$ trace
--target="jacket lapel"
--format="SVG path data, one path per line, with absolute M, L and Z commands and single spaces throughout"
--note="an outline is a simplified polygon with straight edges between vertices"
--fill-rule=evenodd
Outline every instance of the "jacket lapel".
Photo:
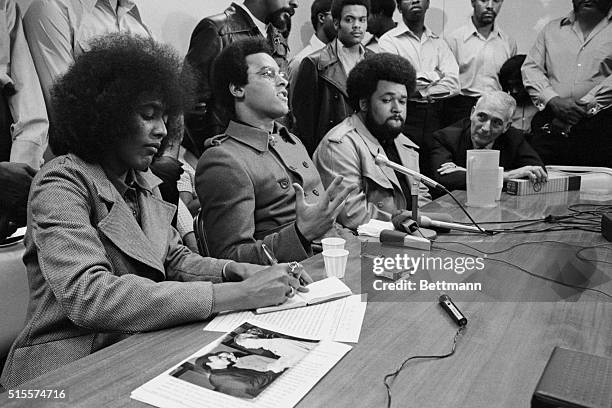
M 346 87 L 347 76 L 338 58 L 336 41 L 333 41 L 324 48 L 321 51 L 318 68 L 322 79 L 334 86 L 339 91 L 343 94 L 345 98 L 348 98 Z
M 378 141 L 370 132 L 366 127 L 357 114 L 353 114 L 351 117 L 351 121 L 357 132 L 361 137 L 373 158 L 375 158 L 378 154 L 382 154 L 386 157 L 384 150 Z M 386 182 L 381 182 L 378 177 L 372 178 L 379 184 L 384 187 L 388 187 L 389 183 L 398 191 L 402 191 L 398 180 L 394 170 L 387 167 L 374 164 L 386 178 Z M 368 175 L 371 177 L 375 175 Z
M 101 199 L 112 204 L 109 212 L 98 224 L 99 231 L 103 234 L 122 252 L 128 256 L 156 270 L 165 275 L 162 259 L 165 256 L 168 238 L 167 233 L 168 217 L 172 218 L 174 213 L 173 206 L 165 203 L 155 197 L 139 197 L 139 204 L 141 212 L 141 221 L 144 227 L 144 231 L 137 222 L 128 206 L 121 197 L 100 166 L 96 165 L 85 164 L 90 170 L 94 184 Z M 147 180 L 156 180 L 157 185 L 162 181 L 150 173 L 145 176 L 137 174 L 138 185 L 146 184 Z M 149 184 L 148 191 L 143 191 L 144 195 L 152 195 L 152 188 Z
M 401 133 L 394 141 L 398 154 L 400 158 L 401 165 L 410 169 L 420 172 L 419 163 L 419 159 L 417 151 L 418 150 L 418 146 L 405 136 Z M 405 176 L 409 185 L 412 183 L 411 177 Z

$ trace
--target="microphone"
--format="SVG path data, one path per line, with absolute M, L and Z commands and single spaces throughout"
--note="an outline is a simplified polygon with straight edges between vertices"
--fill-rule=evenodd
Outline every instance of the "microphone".
M 417 222 L 419 227 L 441 229 L 452 230 L 456 230 L 468 232 L 472 232 L 479 233 L 483 232 L 478 228 L 474 226 L 470 226 L 456 223 L 443 221 L 435 220 L 423 215 L 417 215 Z M 446 218 L 451 218 L 447 216 Z
M 382 154 L 375 155 L 375 163 L 378 165 L 383 165 L 401 173 L 408 175 L 422 182 L 428 186 L 433 188 L 437 188 L 446 191 L 446 188 L 432 179 L 422 174 L 391 161 Z

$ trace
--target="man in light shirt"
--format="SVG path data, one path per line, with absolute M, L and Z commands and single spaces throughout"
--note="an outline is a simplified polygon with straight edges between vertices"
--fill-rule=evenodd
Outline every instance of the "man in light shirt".
M 469 22 L 447 36 L 446 40 L 458 63 L 461 88 L 461 94 L 445 101 L 445 123 L 450 124 L 469 116 L 472 108 L 483 92 L 498 91 L 502 89 L 498 79 L 498 73 L 504 62 L 517 53 L 516 41 L 505 33 L 495 22 L 497 16 L 503 4 L 503 0 L 470 0 L 474 11 Z
M 367 28 L 367 22 L 370 4 L 368 0 L 333 0 L 331 10 L 334 23 L 337 33 L 337 38 L 315 53 L 308 56 L 302 61 L 292 97 L 292 106 L 296 121 L 297 134 L 311 156 L 319 142 L 330 129 L 340 122 L 353 111 L 349 103 L 346 88 L 346 81 L 349 73 L 354 66 L 365 57 L 374 53 L 366 49 L 361 43 Z
M 288 68 L 289 88 L 290 93 L 292 92 L 295 82 L 297 76 L 297 72 L 302 61 L 305 57 L 323 48 L 336 37 L 336 33 L 331 15 L 331 0 L 314 0 L 311 6 L 311 21 L 314 31 L 315 31 L 311 37 L 307 46 L 294 56 L 289 62 Z
M 612 125 L 612 64 L 612 0 L 573 0 L 573 11 L 566 17 L 553 20 L 542 29 L 528 55 L 522 68 L 523 81 L 535 105 L 541 111 L 532 120 L 533 144 L 546 164 L 563 164 L 612 167 L 612 136 L 610 132 Z
M 25 224 L 27 198 L 32 178 L 43 162 L 43 154 L 48 142 L 48 120 L 44 101 L 38 78 L 24 34 L 19 6 L 12 0 L 0 0 L 0 192 L 0 243 L 7 236 L 13 233 L 16 228 Z
M 409 60 L 417 70 L 417 84 L 416 91 L 411 97 L 408 107 L 409 112 L 403 132 L 420 147 L 420 168 L 426 174 L 431 174 L 432 170 L 428 161 L 429 155 L 429 147 L 432 133 L 442 127 L 442 105 L 441 100 L 458 94 L 460 89 L 459 82 L 459 71 L 456 60 L 445 41 L 425 26 L 424 22 L 427 9 L 429 8 L 429 0 L 397 0 L 397 6 L 403 18 L 396 28 L 390 30 L 380 38 L 379 44 L 382 51 L 397 54 Z
M 148 37 L 152 35 L 142 20 L 138 8 L 132 0 L 35 0 L 30 6 L 24 16 L 24 29 L 40 81 L 47 106 L 50 106 L 50 91 L 55 79 L 65 73 L 76 57 L 89 49 L 88 42 L 94 37 L 115 32 L 124 32 Z M 51 121 L 54 120 L 50 112 Z

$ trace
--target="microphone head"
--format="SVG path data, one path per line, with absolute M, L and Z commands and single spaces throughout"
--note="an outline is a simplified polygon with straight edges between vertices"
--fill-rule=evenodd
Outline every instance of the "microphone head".
M 375 163 L 378 165 L 386 165 L 388 161 L 388 160 L 384 155 L 380 154 L 379 154 L 375 156 Z

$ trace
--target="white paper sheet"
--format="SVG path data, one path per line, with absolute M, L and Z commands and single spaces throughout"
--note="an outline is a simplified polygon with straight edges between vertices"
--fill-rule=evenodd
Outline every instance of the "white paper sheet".
M 135 390 L 131 394 L 131 398 L 152 405 L 162 408 L 192 408 L 221 407 L 228 408 L 247 407 L 270 408 L 294 407 L 316 384 L 352 347 L 341 343 L 322 341 L 303 360 L 280 377 L 257 397 L 251 400 L 241 399 L 201 387 L 168 375 L 171 371 L 182 363 L 176 364 L 160 375 Z M 220 339 L 198 351 L 183 361 L 187 361 L 195 356 L 202 355 L 213 349 Z
M 203 330 L 228 332 L 245 321 L 255 319 L 264 323 L 271 324 L 285 332 L 295 333 L 299 337 L 318 339 L 326 339 L 344 342 L 356 343 L 358 342 L 367 303 L 361 300 L 361 295 L 353 295 L 348 297 L 315 305 L 293 309 L 257 315 L 250 311 L 226 313 L 218 315 Z

